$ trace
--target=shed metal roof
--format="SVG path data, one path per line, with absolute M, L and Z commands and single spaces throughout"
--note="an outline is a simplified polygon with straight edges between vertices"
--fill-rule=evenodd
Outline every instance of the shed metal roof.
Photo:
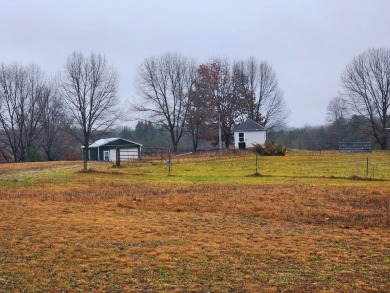
M 265 131 L 265 128 L 258 123 L 250 119 L 247 119 L 247 120 L 238 126 L 234 128 L 233 132 L 239 132 L 257 131 Z
M 132 141 L 121 138 L 116 137 L 114 138 L 110 138 L 100 139 L 96 141 L 88 147 L 90 148 L 99 147 L 110 143 L 117 140 L 122 140 L 128 142 L 128 143 L 137 145 L 141 146 L 143 145 Z

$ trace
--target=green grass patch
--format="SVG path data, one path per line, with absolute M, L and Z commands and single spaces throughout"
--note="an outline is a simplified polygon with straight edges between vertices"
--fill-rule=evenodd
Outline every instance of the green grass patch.
M 253 176 L 256 171 L 255 155 L 249 153 L 239 156 L 229 157 L 181 158 L 172 157 L 173 164 L 169 177 L 167 167 L 164 163 L 146 164 L 139 163 L 128 165 L 123 165 L 119 168 L 113 168 L 112 163 L 96 162 L 89 162 L 89 172 L 81 172 L 82 162 L 78 165 L 73 162 L 68 166 L 65 162 L 55 168 L 43 168 L 39 165 L 39 169 L 22 170 L 23 168 L 7 172 L 7 164 L 0 166 L 0 172 L 4 173 L 0 181 L 0 186 L 19 186 L 23 184 L 37 184 L 51 180 L 55 181 L 84 180 L 92 177 L 104 181 L 109 176 L 111 181 L 127 183 L 136 182 L 187 183 L 240 183 L 245 184 L 270 183 L 288 183 L 295 182 L 323 184 L 340 184 L 351 183 L 355 184 L 372 182 L 374 184 L 378 182 L 385 184 L 390 180 L 390 152 L 375 152 L 368 154 L 347 154 L 335 152 L 305 152 L 290 152 L 284 157 L 259 157 L 258 173 L 262 176 Z M 367 157 L 369 161 L 367 170 Z
M 89 162 L 90 172 L 81 172 L 83 162 L 64 162 L 9 164 L 0 165 L 0 292 L 173 292 L 385 292 L 389 286 L 389 235 L 390 181 L 389 156 L 387 152 L 375 152 L 371 154 L 342 154 L 335 152 L 289 152 L 286 157 L 260 157 L 259 162 L 259 176 L 255 176 L 255 158 L 253 154 L 235 152 L 234 156 L 174 157 L 170 177 L 165 163 L 134 162 L 114 169 L 112 163 Z M 369 173 L 365 174 L 367 155 L 369 159 Z

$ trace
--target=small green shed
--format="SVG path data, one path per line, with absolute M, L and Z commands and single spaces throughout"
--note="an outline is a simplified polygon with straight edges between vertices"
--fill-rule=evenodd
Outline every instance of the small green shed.
M 116 149 L 120 149 L 120 161 L 126 160 L 137 159 L 141 158 L 141 154 L 142 144 L 141 144 L 124 139 L 120 138 L 107 138 L 103 139 L 99 139 L 89 146 L 89 160 L 108 161 L 116 161 Z

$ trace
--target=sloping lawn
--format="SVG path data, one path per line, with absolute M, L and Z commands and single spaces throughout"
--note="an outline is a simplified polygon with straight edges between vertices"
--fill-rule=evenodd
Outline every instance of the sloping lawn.
M 32 163 L 0 165 L 0 291 L 57 292 L 63 291 L 152 292 L 192 291 L 205 292 L 371 292 L 386 292 L 390 286 L 390 154 L 383 152 L 368 154 L 340 154 L 335 152 L 320 155 L 316 153 L 293 153 L 280 158 L 260 157 L 259 176 L 255 176 L 255 158 L 252 154 L 227 156 L 174 157 L 170 177 L 165 165 L 158 162 L 131 162 L 115 169 L 111 163 L 90 163 L 91 172 L 80 172 L 81 162 Z M 366 181 L 366 164 L 369 156 L 369 167 Z

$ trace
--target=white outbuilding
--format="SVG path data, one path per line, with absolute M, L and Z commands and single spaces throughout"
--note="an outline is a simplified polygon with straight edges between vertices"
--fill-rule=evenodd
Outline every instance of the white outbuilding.
M 252 120 L 248 119 L 233 130 L 234 134 L 234 144 L 236 149 L 242 149 L 251 148 L 255 144 L 264 144 L 266 140 L 266 131 L 264 127 Z
M 120 151 L 120 160 L 126 160 L 139 159 L 141 156 L 141 152 L 142 144 L 120 138 L 107 138 L 103 139 L 99 139 L 89 146 L 89 160 L 110 161 L 116 161 L 116 152 L 118 148 Z

